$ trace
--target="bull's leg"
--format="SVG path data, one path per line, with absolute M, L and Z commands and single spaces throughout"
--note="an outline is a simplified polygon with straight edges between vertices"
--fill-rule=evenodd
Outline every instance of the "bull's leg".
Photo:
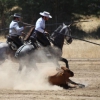
M 68 60 L 62 57 L 61 56 L 60 61 L 63 61 L 66 65 L 67 68 L 69 68 Z
M 69 88 L 68 84 L 63 84 L 59 86 L 62 87 L 64 89 L 68 89 Z
M 73 81 L 69 79 L 69 84 L 70 82 L 73 86 L 74 85 L 75 88 L 82 88 L 86 86 L 84 85 L 79 83 L 73 82 Z

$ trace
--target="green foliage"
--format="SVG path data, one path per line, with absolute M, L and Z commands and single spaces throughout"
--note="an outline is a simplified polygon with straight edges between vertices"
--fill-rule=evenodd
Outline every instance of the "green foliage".
M 16 5 L 16 1 L 14 0 L 0 0 L 0 13 L 1 25 L 0 24 L 1 28 L 6 27 L 7 22 L 9 13 L 10 13 L 10 9 L 14 6 Z
M 6 27 L 4 26 L 8 25 L 9 21 L 9 16 L 15 13 L 15 12 L 17 13 L 21 13 L 23 17 L 23 21 L 34 24 L 37 19 L 39 16 L 39 12 L 46 11 L 50 12 L 53 17 L 50 21 L 52 22 L 50 23 L 63 22 L 67 22 L 72 20 L 72 17 L 71 17 L 73 13 L 83 14 L 85 15 L 89 15 L 93 14 L 98 15 L 100 14 L 100 8 L 99 3 L 100 5 L 100 0 L 0 0 L 0 17 L 1 23 L 0 27 Z M 11 9 L 16 6 L 17 6 L 22 9 L 17 9 L 11 10 Z
M 18 6 L 22 8 L 22 9 L 21 13 L 24 14 L 24 15 L 30 17 L 28 16 L 29 14 L 32 18 L 32 13 L 33 15 L 33 16 L 38 14 L 41 11 L 45 11 L 43 10 L 49 11 L 54 15 L 58 14 L 65 13 L 65 12 L 69 14 L 77 12 L 75 13 L 81 13 L 86 14 L 91 13 L 89 14 L 96 13 L 99 11 L 98 6 L 99 3 L 100 5 L 100 0 L 84 0 L 86 1 L 82 0 L 60 0 L 62 1 L 58 0 L 0 0 L 0 15 L 1 15 L 5 12 L 6 12 L 14 6 L 18 5 Z M 92 12 L 94 10 L 97 12 Z

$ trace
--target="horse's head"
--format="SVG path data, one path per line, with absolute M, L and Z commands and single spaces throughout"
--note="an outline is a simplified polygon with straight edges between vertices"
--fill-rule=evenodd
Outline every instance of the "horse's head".
M 58 27 L 51 35 L 51 37 L 53 41 L 53 43 L 54 45 L 62 50 L 64 42 L 64 38 L 66 40 L 69 45 L 72 41 L 71 34 L 70 27 L 64 24 L 64 23 Z
M 67 37 L 65 37 L 67 44 L 71 44 L 72 42 L 71 32 L 70 25 L 67 25 L 66 31 L 67 29 L 66 34 L 65 36 Z
M 59 35 L 62 36 L 60 35 L 64 36 L 64 38 L 68 44 L 71 44 L 72 40 L 71 35 L 71 31 L 70 26 L 66 25 L 64 23 L 61 25 L 55 30 L 51 36 L 52 39 L 53 37 L 53 39 Z

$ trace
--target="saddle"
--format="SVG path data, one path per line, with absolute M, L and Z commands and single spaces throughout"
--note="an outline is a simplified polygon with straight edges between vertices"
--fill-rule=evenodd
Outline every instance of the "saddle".
M 34 29 L 36 28 L 32 27 L 25 37 L 24 40 L 24 41 L 28 41 L 31 35 L 34 31 Z

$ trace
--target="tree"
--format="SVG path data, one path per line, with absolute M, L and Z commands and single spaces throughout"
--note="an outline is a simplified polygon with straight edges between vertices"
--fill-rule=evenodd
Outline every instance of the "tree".
M 1 28 L 4 28 L 6 25 L 6 19 L 9 19 L 7 18 L 8 16 L 6 15 L 9 15 L 9 10 L 16 4 L 16 0 L 0 0 L 0 14 L 1 24 Z

